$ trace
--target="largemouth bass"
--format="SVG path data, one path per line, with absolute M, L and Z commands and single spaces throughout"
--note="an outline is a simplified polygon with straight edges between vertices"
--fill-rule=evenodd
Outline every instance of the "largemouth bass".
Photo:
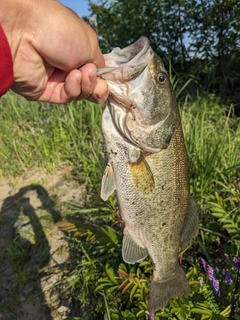
M 137 42 L 123 49 L 116 48 L 110 53 L 105 55 L 106 67 L 98 70 L 98 75 L 107 81 L 110 91 L 108 102 L 103 114 L 102 126 L 107 152 L 108 162 L 102 178 L 101 196 L 104 201 L 116 190 L 121 217 L 125 224 L 122 249 L 123 260 L 130 264 L 143 261 L 149 254 L 153 262 L 153 275 L 151 284 L 148 308 L 150 314 L 166 306 L 170 298 L 189 295 L 190 289 L 187 279 L 178 259 L 179 248 L 185 249 L 198 232 L 198 218 L 196 206 L 190 196 L 189 187 L 188 157 L 186 151 L 178 108 L 173 89 L 162 61 L 153 51 L 147 38 L 141 37 Z

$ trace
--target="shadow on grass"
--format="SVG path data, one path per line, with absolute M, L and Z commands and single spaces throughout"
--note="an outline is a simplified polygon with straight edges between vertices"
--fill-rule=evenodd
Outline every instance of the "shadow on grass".
M 48 265 L 51 259 L 50 246 L 46 234 L 50 225 L 62 219 L 59 211 L 55 209 L 55 201 L 51 198 L 46 190 L 41 185 L 30 185 L 20 189 L 17 193 L 6 198 L 3 203 L 0 213 L 0 313 L 0 319 L 37 320 L 44 319 L 48 320 L 53 319 L 42 292 L 41 278 L 45 275 L 44 267 Z

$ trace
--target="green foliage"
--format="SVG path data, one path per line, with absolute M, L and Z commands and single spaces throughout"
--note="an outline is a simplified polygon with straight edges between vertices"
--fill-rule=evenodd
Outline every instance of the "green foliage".
M 76 102 L 65 105 L 55 105 L 47 103 L 37 103 L 29 102 L 11 92 L 1 98 L 0 103 L 0 176 L 13 175 L 17 175 L 37 166 L 45 168 L 52 171 L 58 168 L 70 168 L 72 174 L 78 181 L 86 183 L 90 189 L 95 185 L 99 185 L 104 154 L 102 145 L 103 141 L 100 127 L 101 121 L 102 107 L 98 105 L 93 105 L 86 101 Z
M 191 247 L 183 255 L 183 264 L 187 269 L 187 275 L 191 289 L 191 293 L 189 298 L 180 297 L 176 299 L 171 299 L 167 307 L 155 313 L 155 319 L 219 319 L 229 319 L 234 297 L 238 300 L 240 294 L 234 295 L 237 278 L 237 273 L 233 263 L 227 264 L 226 257 L 239 257 L 239 147 L 240 143 L 239 126 L 239 119 L 234 118 L 231 107 L 227 113 L 212 96 L 209 99 L 199 99 L 194 102 L 185 101 L 184 107 L 181 111 L 184 132 L 191 165 L 191 192 L 198 201 L 201 210 L 200 215 L 200 232 L 198 237 Z M 70 232 L 69 239 L 73 243 L 72 256 L 75 265 L 62 281 L 66 281 L 68 294 L 74 295 L 78 292 L 78 298 L 83 306 L 80 311 L 82 319 L 87 319 L 87 311 L 93 319 L 148 319 L 147 306 L 150 285 L 152 274 L 152 266 L 149 258 L 140 264 L 130 265 L 123 263 L 121 256 L 121 247 L 122 229 L 115 198 L 113 196 L 105 207 L 101 202 L 91 208 L 74 207 L 74 220 L 69 216 L 72 222 L 59 224 L 62 230 Z M 214 277 L 219 285 L 220 297 L 202 264 L 200 258 L 204 258 L 214 271 Z M 239 313 L 239 306 L 237 302 L 235 314 Z M 230 283 L 227 274 L 231 279 Z
M 217 218 L 218 222 L 222 225 L 223 228 L 227 230 L 227 231 L 231 237 L 232 242 L 240 243 L 240 219 L 239 212 L 240 204 L 239 206 L 240 200 L 240 194 L 235 190 L 230 190 L 227 188 L 223 189 L 221 193 L 223 194 L 224 198 L 220 196 L 216 191 L 214 195 L 208 196 L 211 201 L 207 202 L 211 205 L 210 209 L 212 216 Z
M 96 314 L 91 313 L 94 320 L 101 316 L 105 319 L 148 319 L 147 306 L 152 270 L 151 262 L 148 259 L 141 263 L 132 266 L 122 262 L 119 247 L 112 251 L 110 256 L 107 246 L 102 246 L 103 235 L 98 233 L 99 228 L 95 228 L 94 220 L 97 218 L 92 217 L 92 222 L 94 227 L 90 226 L 83 221 L 75 223 L 66 223 L 58 224 L 61 229 L 75 232 L 74 235 L 77 239 L 73 238 L 77 245 L 77 249 L 81 248 L 80 255 L 85 255 L 78 262 L 78 266 L 66 278 L 71 288 L 71 294 L 80 287 L 88 292 L 93 296 L 89 288 L 94 288 L 95 294 L 98 294 L 98 305 L 94 305 Z M 229 292 L 229 285 L 221 286 L 222 298 L 218 298 L 214 293 L 210 282 L 197 263 L 195 267 L 190 267 L 187 276 L 191 289 L 191 294 L 189 299 L 181 297 L 177 299 L 171 299 L 168 306 L 155 314 L 155 319 L 171 319 L 176 315 L 180 320 L 189 319 L 228 319 L 230 312 L 232 295 L 234 294 Z M 110 228 L 110 232 L 104 232 L 107 241 L 115 243 L 117 238 L 120 242 L 121 231 Z M 83 305 L 86 301 L 87 297 L 82 295 L 78 297 Z M 104 315 L 100 312 L 104 305 L 106 311 Z M 84 279 L 84 283 L 81 282 L 77 283 L 77 280 Z M 97 231 L 93 239 L 93 230 Z M 97 309 L 100 313 L 96 313 Z
M 115 47 L 124 47 L 134 42 L 141 36 L 148 37 L 154 50 L 161 56 L 166 64 L 171 60 L 175 71 L 179 78 L 184 78 L 183 84 L 187 82 L 189 76 L 198 79 L 198 87 L 194 81 L 190 84 L 195 87 L 195 93 L 200 86 L 203 92 L 217 94 L 223 101 L 227 100 L 237 104 L 239 109 L 240 92 L 239 88 L 240 60 L 239 48 L 240 36 L 240 8 L 238 0 L 213 1 L 205 0 L 200 1 L 192 0 L 172 1 L 166 0 L 159 1 L 149 0 L 133 0 L 129 1 L 121 0 L 116 1 L 110 0 L 99 0 L 98 2 L 89 0 L 89 4 L 91 12 L 90 19 L 84 17 L 87 22 L 95 21 L 92 25 L 96 29 L 103 52 L 107 53 Z
M 186 102 L 182 111 L 182 121 L 184 134 L 188 152 L 190 158 L 191 172 L 191 191 L 195 193 L 200 199 L 205 199 L 206 195 L 212 193 L 214 189 L 222 183 L 230 187 L 231 184 L 236 184 L 237 174 L 240 168 L 239 157 L 239 152 L 240 130 L 239 119 L 235 119 L 233 114 L 232 105 L 227 111 L 226 107 L 220 105 L 215 99 L 210 97 L 210 99 L 200 98 L 192 103 Z
M 213 95 L 205 98 L 199 96 L 197 100 L 186 99 L 181 111 L 184 134 L 189 155 L 191 174 L 190 179 L 192 195 L 199 204 L 200 228 L 199 236 L 183 255 L 183 266 L 187 273 L 192 295 L 188 298 L 171 299 L 167 307 L 157 312 L 154 319 L 229 319 L 234 298 L 236 302 L 235 314 L 236 320 L 240 313 L 239 289 L 236 293 L 237 272 L 231 258 L 240 256 L 239 213 L 240 192 L 239 175 L 239 160 L 240 132 L 239 119 L 234 117 L 233 107 L 225 108 Z M 65 296 L 79 305 L 78 319 L 84 320 L 93 319 L 148 319 L 147 306 L 152 270 L 150 259 L 134 266 L 123 263 L 121 255 L 122 226 L 115 197 L 110 198 L 108 203 L 104 204 L 98 198 L 91 198 L 90 206 L 82 208 L 76 203 L 68 203 L 67 207 L 69 211 L 68 222 L 63 222 L 58 226 L 66 232 L 70 245 L 70 258 L 64 269 L 63 278 L 55 285 L 60 287 Z M 61 106 L 28 103 L 11 93 L 1 100 L 0 127 L 0 161 L 1 175 L 16 175 L 37 165 L 46 167 L 52 170 L 58 166 L 65 169 L 68 165 L 75 167 L 72 171 L 73 177 L 88 184 L 89 190 L 99 190 L 103 157 L 102 139 L 100 129 L 101 107 L 84 102 Z M 9 250 L 18 283 L 25 283 L 30 275 L 28 268 L 22 269 L 28 259 L 28 247 L 15 240 Z M 201 262 L 202 257 L 214 269 L 214 276 L 219 283 L 220 297 L 216 292 Z M 227 281 L 227 274 L 231 275 L 232 282 Z M 179 83 L 176 78 L 176 89 Z M 227 257 L 231 262 L 226 262 Z

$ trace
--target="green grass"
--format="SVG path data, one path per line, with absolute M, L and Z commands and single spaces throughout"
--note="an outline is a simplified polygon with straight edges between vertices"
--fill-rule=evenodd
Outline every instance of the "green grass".
M 156 319 L 171 319 L 177 315 L 178 319 L 229 319 L 237 275 L 233 264 L 226 264 L 226 257 L 240 257 L 240 220 L 239 216 L 240 206 L 240 119 L 234 116 L 233 106 L 223 106 L 213 97 L 199 97 L 185 102 L 184 106 L 180 106 L 184 134 L 190 161 L 190 181 L 191 193 L 200 207 L 200 232 L 198 238 L 183 256 L 192 291 L 189 299 L 182 298 L 171 300 L 168 306 L 157 314 Z M 57 284 L 61 287 L 66 298 L 79 303 L 79 316 L 84 319 L 147 319 L 146 309 L 151 271 L 151 266 L 148 260 L 139 265 L 132 266 L 122 263 L 121 252 L 122 231 L 115 216 L 118 211 L 115 197 L 106 205 L 97 197 L 92 197 L 87 207 L 82 207 L 76 203 L 70 203 L 66 206 L 69 221 L 77 220 L 72 227 L 68 225 L 65 229 L 72 228 L 75 233 L 69 232 L 67 236 L 70 243 L 70 259 L 65 266 L 63 279 Z M 85 101 L 72 103 L 65 106 L 59 106 L 40 103 L 30 103 L 12 93 L 9 93 L 0 100 L 0 176 L 19 176 L 24 172 L 37 167 L 52 171 L 72 166 L 71 178 L 87 184 L 88 192 L 98 191 L 100 186 L 104 156 L 103 140 L 100 127 L 102 111 L 102 107 Z M 200 258 L 204 258 L 214 267 L 227 270 L 231 273 L 234 283 L 230 286 L 225 284 L 223 273 L 218 274 L 222 294 L 219 299 L 214 292 L 211 284 L 203 270 Z M 14 242 L 8 252 L 13 261 L 25 262 L 25 251 Z M 20 274 L 15 277 L 26 279 L 26 274 Z M 237 303 L 236 316 L 240 313 L 239 303 Z M 235 296 L 239 299 L 239 294 Z
M 203 200 L 208 195 L 215 190 L 216 184 L 221 183 L 228 185 L 237 182 L 236 179 L 240 177 L 237 174 L 240 169 L 240 120 L 234 117 L 234 113 L 233 106 L 221 106 L 216 102 L 209 99 L 200 99 L 190 104 L 186 104 L 182 111 L 182 121 L 185 140 L 190 160 L 191 170 L 191 190 L 198 199 Z
M 86 101 L 79 102 L 75 102 L 65 105 L 56 105 L 41 103 L 28 102 L 24 99 L 10 92 L 0 100 L 0 176 L 16 176 L 35 167 L 45 168 L 51 171 L 73 165 L 73 175 L 81 182 L 87 183 L 88 187 L 91 188 L 100 182 L 102 168 L 104 155 L 103 148 L 103 141 L 100 128 L 101 122 L 102 106 L 91 104 Z

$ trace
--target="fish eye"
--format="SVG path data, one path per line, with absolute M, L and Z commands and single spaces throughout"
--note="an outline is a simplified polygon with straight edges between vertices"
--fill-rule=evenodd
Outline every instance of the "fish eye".
M 165 73 L 161 72 L 159 73 L 158 73 L 157 77 L 158 81 L 161 85 L 165 85 L 168 81 L 168 77 Z

